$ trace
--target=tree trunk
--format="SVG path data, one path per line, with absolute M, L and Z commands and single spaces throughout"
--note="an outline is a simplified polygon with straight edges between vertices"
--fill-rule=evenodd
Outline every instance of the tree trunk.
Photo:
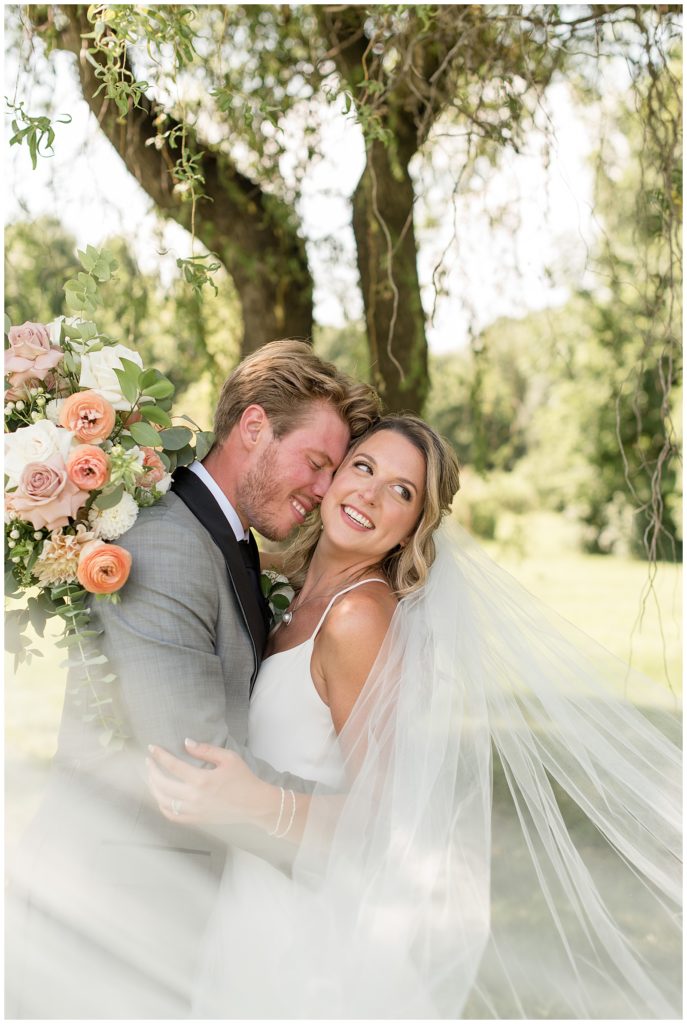
M 196 200 L 195 227 L 197 238 L 223 262 L 238 292 L 243 318 L 242 356 L 279 337 L 311 338 L 313 322 L 312 302 L 313 286 L 303 239 L 298 235 L 296 212 L 240 173 L 226 154 L 201 144 L 188 128 L 186 134 L 195 150 L 203 150 L 202 172 L 206 180 L 203 188 L 208 198 Z M 191 204 L 175 193 L 172 172 L 174 160 L 166 146 L 159 150 L 148 141 L 156 136 L 155 119 L 162 109 L 144 95 L 136 108 L 131 105 L 125 119 L 120 118 L 114 102 L 94 95 L 101 83 L 85 54 L 88 43 L 81 36 L 92 29 L 82 5 L 63 5 L 60 9 L 69 21 L 58 33 L 57 46 L 76 53 L 82 92 L 101 128 L 135 178 L 165 215 L 191 230 Z M 175 119 L 167 115 L 166 128 L 172 128 Z
M 417 268 L 417 251 L 413 223 L 414 192 L 407 166 L 416 146 L 411 133 L 406 145 L 401 141 L 393 149 L 376 140 L 369 144 L 365 169 L 353 196 L 353 224 L 374 382 L 388 412 L 409 411 L 421 414 L 429 391 L 428 353 Z

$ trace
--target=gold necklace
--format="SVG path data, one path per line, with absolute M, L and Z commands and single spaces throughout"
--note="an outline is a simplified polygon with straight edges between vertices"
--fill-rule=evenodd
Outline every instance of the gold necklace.
M 281 622 L 286 626 L 290 625 L 291 622 L 296 611 L 308 604 L 316 600 L 321 600 L 334 595 L 338 592 L 338 587 L 332 590 L 324 592 L 323 594 L 314 595 L 304 600 L 295 607 L 289 609 L 282 614 Z

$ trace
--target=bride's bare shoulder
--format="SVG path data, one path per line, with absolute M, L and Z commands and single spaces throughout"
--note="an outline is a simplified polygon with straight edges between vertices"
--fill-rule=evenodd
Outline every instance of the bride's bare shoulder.
M 335 602 L 325 620 L 321 630 L 323 646 L 340 648 L 353 643 L 357 645 L 381 644 L 398 603 L 389 586 L 383 582 L 370 581 L 343 595 Z
M 387 584 L 370 582 L 340 597 L 330 610 L 317 637 L 311 665 L 312 677 L 321 696 L 329 706 L 337 734 L 345 723 L 377 657 L 397 605 L 397 601 Z

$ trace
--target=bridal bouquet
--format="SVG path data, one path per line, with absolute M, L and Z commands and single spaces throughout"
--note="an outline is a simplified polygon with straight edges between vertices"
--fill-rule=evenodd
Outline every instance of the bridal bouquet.
M 85 641 L 96 634 L 89 627 L 88 596 L 115 601 L 131 570 L 131 555 L 114 542 L 133 525 L 141 508 L 156 503 L 169 489 L 173 468 L 204 457 L 212 444 L 213 434 L 174 423 L 171 411 L 174 384 L 156 368 L 144 368 L 140 354 L 100 333 L 91 317 L 96 309 L 98 284 L 109 279 L 117 264 L 108 252 L 89 247 L 78 255 L 85 271 L 65 285 L 67 307 L 74 315 L 46 325 L 28 322 L 16 327 L 5 322 L 5 536 L 6 594 L 10 597 L 29 595 L 25 607 L 10 612 L 6 619 L 6 646 L 18 662 L 37 653 L 24 633 L 29 622 L 41 637 L 48 617 L 59 616 L 64 622 L 64 634 L 57 644 L 74 649 L 66 664 L 85 666 L 92 697 L 84 701 L 85 714 L 101 719 L 105 744 L 117 733 L 103 706 L 112 702 L 96 693 L 94 682 L 114 682 L 114 675 L 104 673 L 105 657 L 86 649 Z

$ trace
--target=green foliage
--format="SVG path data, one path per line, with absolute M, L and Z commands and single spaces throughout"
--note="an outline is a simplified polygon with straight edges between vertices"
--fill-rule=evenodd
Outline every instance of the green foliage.
M 361 323 L 350 322 L 343 328 L 316 326 L 313 338 L 313 346 L 318 355 L 334 364 L 341 370 L 356 378 L 369 383 L 371 381 L 370 360 L 364 327 Z
M 171 426 L 159 404 L 175 388 L 176 400 L 206 424 L 210 422 L 219 387 L 238 360 L 241 321 L 236 295 L 224 270 L 216 274 L 217 294 L 206 289 L 202 299 L 178 277 L 165 283 L 159 275 L 142 272 L 126 239 L 110 239 L 105 246 L 111 259 L 110 273 L 116 261 L 116 278 L 109 277 L 107 264 L 90 264 L 102 279 L 97 282 L 97 321 L 102 333 L 138 351 L 150 370 L 142 385 L 143 393 L 158 400 L 156 406 L 141 410 L 144 420 L 165 427 Z M 18 222 L 7 226 L 5 253 L 6 310 L 13 324 L 29 321 L 48 323 L 64 312 L 64 281 L 85 273 L 84 264 L 76 255 L 76 243 L 56 218 L 43 217 L 33 222 Z M 84 254 L 87 264 L 93 257 L 93 247 L 87 247 Z M 90 333 L 83 326 L 78 331 L 82 338 Z
M 39 156 L 48 157 L 52 154 L 55 135 L 53 124 L 67 124 L 71 122 L 71 116 L 66 114 L 52 120 L 47 115 L 32 116 L 27 113 L 22 102 L 15 104 L 5 97 L 8 110 L 14 114 L 11 124 L 13 134 L 10 140 L 10 145 L 27 145 L 33 169 L 36 169 Z

